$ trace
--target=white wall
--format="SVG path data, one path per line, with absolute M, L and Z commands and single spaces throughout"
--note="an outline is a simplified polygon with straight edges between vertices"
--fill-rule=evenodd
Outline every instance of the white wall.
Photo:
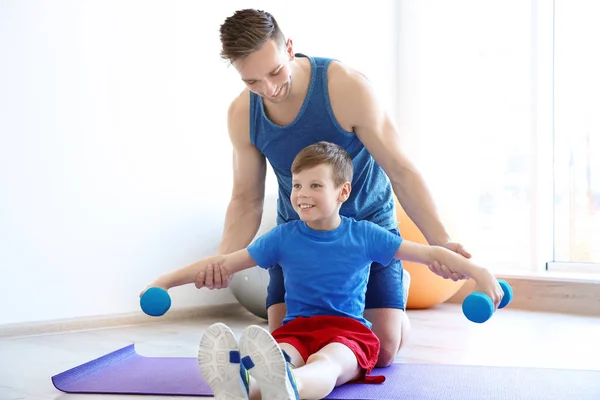
M 230 148 L 225 124 L 227 105 L 243 86 L 233 70 L 219 59 L 218 25 L 236 9 L 248 7 L 264 8 L 275 15 L 286 35 L 293 38 L 297 52 L 338 58 L 364 71 L 372 80 L 387 108 L 394 110 L 395 49 L 393 0 L 366 4 L 361 1 L 305 1 L 293 9 L 284 2 L 268 1 L 214 3 L 210 8 L 198 1 L 1 1 L 0 6 L 0 271 L 1 324 L 138 312 L 138 292 L 156 276 L 213 253 L 218 244 L 231 187 Z M 234 302 L 230 293 L 184 287 L 172 289 L 173 307 Z M 271 176 L 268 193 L 275 192 Z

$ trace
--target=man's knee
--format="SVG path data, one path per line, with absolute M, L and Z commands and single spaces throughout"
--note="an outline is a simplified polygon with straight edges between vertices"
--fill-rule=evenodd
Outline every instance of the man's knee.
M 268 324 L 271 332 L 282 326 L 286 311 L 286 307 L 284 302 L 285 296 L 285 290 L 282 270 L 280 266 L 276 265 L 269 268 L 269 283 L 267 287 L 267 292 L 266 303 Z
M 277 329 L 282 326 L 286 313 L 286 308 L 285 303 L 279 303 L 270 305 L 267 309 L 267 314 L 269 329 L 271 333 Z
M 405 329 L 402 329 L 402 333 L 399 335 L 393 335 L 386 337 L 384 336 L 380 338 L 380 350 L 376 366 L 379 367 L 386 367 L 390 365 L 394 362 L 396 357 L 403 346 L 405 342 L 404 337 Z
M 406 344 L 410 329 L 410 323 L 405 312 L 401 310 L 385 309 L 379 310 L 369 310 L 372 315 L 373 331 L 380 341 L 380 351 L 376 367 L 383 367 L 388 366 L 393 363 L 399 351 Z
M 267 310 L 272 305 L 284 302 L 285 298 L 285 291 L 284 280 L 282 270 L 280 266 L 276 265 L 268 269 L 269 275 L 269 282 L 267 286 L 267 293 L 266 304 Z
M 376 367 L 387 367 L 391 365 L 394 361 L 397 354 L 395 351 L 392 351 L 392 346 L 387 347 L 387 348 L 382 346 L 377 360 Z

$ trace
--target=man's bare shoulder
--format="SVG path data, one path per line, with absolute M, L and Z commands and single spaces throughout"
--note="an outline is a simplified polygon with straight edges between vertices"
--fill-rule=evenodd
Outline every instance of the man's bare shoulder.
M 234 98 L 229 107 L 227 118 L 229 134 L 233 143 L 245 142 L 249 142 L 249 138 L 250 94 L 248 89 L 244 89 L 238 96 Z
M 338 61 L 332 61 L 328 70 L 328 84 L 329 88 L 334 94 L 338 92 L 350 92 L 363 90 L 370 86 L 368 79 L 362 72 L 346 64 L 344 64 Z
M 245 115 L 249 116 L 250 100 L 250 94 L 248 89 L 244 89 L 231 101 L 228 112 L 228 118 L 233 118 L 237 119 L 238 117 L 242 117 Z
M 328 88 L 330 100 L 334 113 L 340 124 L 346 129 L 351 131 L 362 117 L 365 110 L 373 107 L 374 95 L 373 88 L 365 75 L 356 69 L 342 63 L 335 61 L 330 64 L 328 71 Z

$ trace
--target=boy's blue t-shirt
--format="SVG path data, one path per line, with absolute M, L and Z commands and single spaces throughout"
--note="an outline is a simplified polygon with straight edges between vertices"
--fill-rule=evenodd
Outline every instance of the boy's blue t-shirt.
M 297 317 L 306 317 L 322 315 L 344 316 L 352 318 L 371 328 L 371 323 L 363 318 L 366 290 L 371 265 L 374 261 L 384 265 L 390 264 L 402 241 L 401 237 L 369 221 L 358 221 L 341 215 L 341 223 L 338 228 L 330 231 L 317 231 L 307 226 L 305 222 L 298 220 L 278 225 L 249 245 L 247 249 L 258 266 L 267 269 L 276 264 L 280 264 L 284 276 L 287 313 L 283 323 L 286 323 Z

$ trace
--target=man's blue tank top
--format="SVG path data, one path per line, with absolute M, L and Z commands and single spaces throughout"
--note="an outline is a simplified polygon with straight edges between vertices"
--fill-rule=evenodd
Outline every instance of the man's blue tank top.
M 297 53 L 296 57 L 307 57 L 311 64 L 311 77 L 307 94 L 300 110 L 293 122 L 285 126 L 274 124 L 265 113 L 262 97 L 250 92 L 250 141 L 266 158 L 272 167 L 278 181 L 277 224 L 299 219 L 290 202 L 290 195 L 292 187 L 291 166 L 296 155 L 306 146 L 321 141 L 327 141 L 337 144 L 346 149 L 353 161 L 354 173 L 350 197 L 341 207 L 339 214 L 359 220 L 369 220 L 387 229 L 397 228 L 394 198 L 389 179 L 383 170 L 375 161 L 354 132 L 348 132 L 340 126 L 334 116 L 328 93 L 328 67 L 332 59 L 305 56 Z

